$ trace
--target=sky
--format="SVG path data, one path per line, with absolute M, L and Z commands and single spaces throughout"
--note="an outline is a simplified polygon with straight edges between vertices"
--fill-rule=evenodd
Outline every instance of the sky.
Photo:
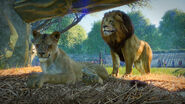
M 150 3 L 150 7 L 137 8 L 133 10 L 135 11 L 140 10 L 144 16 L 145 18 L 149 19 L 151 24 L 153 24 L 157 27 L 158 27 L 162 17 L 165 13 L 166 11 L 171 10 L 176 8 L 181 10 L 185 12 L 185 0 L 151 0 Z M 94 13 L 86 15 L 79 23 L 85 30 L 88 34 L 89 33 L 92 27 L 94 22 L 99 21 L 101 21 L 104 15 L 104 13 L 108 12 L 109 11 L 115 10 L 119 10 L 123 11 L 127 13 L 133 11 L 127 6 L 122 6 L 115 8 L 106 10 L 104 11 Z

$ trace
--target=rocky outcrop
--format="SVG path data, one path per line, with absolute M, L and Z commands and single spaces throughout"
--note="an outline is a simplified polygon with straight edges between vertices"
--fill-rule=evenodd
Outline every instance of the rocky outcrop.
M 14 3 L 15 0 L 1 0 L 0 5 L 0 68 L 1 68 L 20 67 L 29 65 L 28 64 L 29 56 L 29 43 L 30 29 L 30 25 L 25 23 L 15 11 L 13 7 Z
M 138 1 L 140 5 L 142 4 L 142 0 L 21 0 L 15 3 L 15 9 L 22 19 L 28 23 L 33 22 L 38 20 L 50 18 L 58 16 L 63 16 L 69 13 L 83 13 L 88 14 L 86 13 L 91 13 L 107 9 L 133 3 Z

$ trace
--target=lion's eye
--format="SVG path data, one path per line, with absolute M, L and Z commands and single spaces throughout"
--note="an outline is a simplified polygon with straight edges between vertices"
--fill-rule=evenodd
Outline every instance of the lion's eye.
M 48 45 L 48 48 L 52 48 L 52 45 Z
M 39 46 L 39 44 L 34 45 L 38 48 Z
M 111 23 L 113 23 L 113 21 L 111 20 L 108 21 Z

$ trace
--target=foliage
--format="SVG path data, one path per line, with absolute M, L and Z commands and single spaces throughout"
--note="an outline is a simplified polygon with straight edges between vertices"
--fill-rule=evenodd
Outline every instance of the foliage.
M 144 17 L 140 11 L 137 11 L 128 13 L 134 25 L 135 30 L 135 34 L 139 37 L 139 39 L 147 41 L 150 45 L 153 50 L 163 50 L 180 49 L 184 49 L 185 47 L 185 25 L 185 13 L 179 10 L 175 9 L 174 10 L 170 10 L 166 12 L 164 16 L 162 18 L 162 22 L 161 20 L 159 28 L 157 28 L 149 22 L 149 20 Z
M 109 53 L 109 48 L 108 46 L 104 41 L 101 36 L 101 21 L 96 22 L 94 23 L 91 31 L 89 32 L 87 40 L 84 42 L 84 46 L 86 53 L 91 54 L 99 54 L 100 52 L 104 54 Z
M 162 35 L 161 36 L 163 37 L 161 37 L 163 41 L 161 41 L 163 45 L 162 48 L 165 49 L 184 49 L 185 47 L 185 13 L 182 11 L 175 9 L 167 11 L 163 17 L 162 16 L 162 21 L 160 23 L 159 31 L 160 31 Z
M 140 11 L 134 11 L 136 12 L 132 12 L 128 13 L 128 14 L 131 19 L 135 29 L 135 33 L 138 37 L 140 39 L 148 42 L 153 50 L 157 50 L 161 47 L 159 47 L 160 45 L 158 41 L 158 40 L 160 37 L 160 36 L 156 27 L 150 23 L 148 19 L 146 19 Z
M 133 9 L 138 8 L 147 7 L 151 7 L 150 2 L 150 0 L 137 0 L 139 1 L 126 5 Z
M 81 44 L 87 37 L 85 30 L 79 25 L 77 25 L 73 27 L 66 32 L 62 34 L 61 35 L 58 45 L 59 45 L 59 48 L 61 48 L 67 52 L 67 53 L 71 53 L 75 52 L 76 53 L 80 53 L 82 51 L 82 47 Z M 45 32 L 48 33 L 52 33 L 54 31 L 59 31 L 63 29 L 72 23 L 73 17 L 73 15 L 68 15 L 62 18 L 58 21 L 52 24 Z M 53 21 L 55 21 L 54 19 Z

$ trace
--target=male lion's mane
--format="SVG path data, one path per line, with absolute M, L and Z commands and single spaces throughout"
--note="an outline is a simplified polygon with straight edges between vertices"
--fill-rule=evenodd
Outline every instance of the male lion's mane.
M 116 36 L 117 32 L 114 33 L 107 37 L 104 37 L 103 34 L 104 34 L 102 30 L 101 29 L 102 35 L 102 36 L 105 41 L 111 49 L 119 55 L 121 61 L 124 61 L 124 58 L 122 54 L 121 49 L 124 45 L 126 40 L 130 38 L 134 33 L 134 27 L 131 21 L 129 16 L 123 12 L 118 10 L 115 10 L 104 14 L 103 21 L 108 15 L 109 17 L 110 13 L 115 12 L 115 14 L 119 14 L 118 13 L 122 15 L 120 15 L 122 18 L 123 22 L 116 25 L 120 25 L 122 28 L 120 29 L 123 29 L 122 32 L 125 32 L 119 35 L 123 35 L 124 33 L 125 37 L 124 39 L 123 37 L 119 43 L 116 38 L 117 38 Z M 102 24 L 103 26 L 103 22 L 102 20 Z

